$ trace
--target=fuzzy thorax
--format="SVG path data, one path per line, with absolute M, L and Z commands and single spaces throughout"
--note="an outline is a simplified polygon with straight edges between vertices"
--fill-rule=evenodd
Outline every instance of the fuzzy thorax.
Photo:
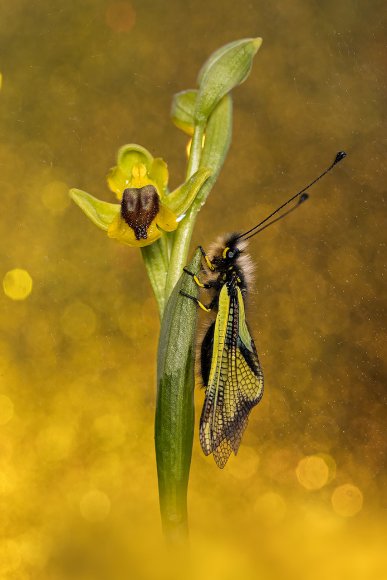
M 248 242 L 242 239 L 238 239 L 239 233 L 232 233 L 219 236 L 209 247 L 208 252 L 208 256 L 215 266 L 215 270 L 212 271 L 204 265 L 204 269 L 206 276 L 208 282 L 212 282 L 218 279 L 220 271 L 227 266 L 226 262 L 234 266 L 242 273 L 244 282 L 244 291 L 248 290 L 253 281 L 255 268 L 254 264 L 250 256 L 245 251 L 248 246 Z M 236 253 L 234 259 L 225 260 L 223 256 L 225 248 L 229 248 Z

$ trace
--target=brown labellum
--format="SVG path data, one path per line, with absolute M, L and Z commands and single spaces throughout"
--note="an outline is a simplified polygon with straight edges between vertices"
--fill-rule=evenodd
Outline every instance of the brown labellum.
M 160 207 L 159 197 L 155 187 L 152 185 L 147 185 L 141 188 L 128 188 L 124 190 L 121 205 L 121 214 L 126 223 L 133 229 L 137 240 L 143 239 L 147 239 L 147 232 L 149 227 L 159 211 Z

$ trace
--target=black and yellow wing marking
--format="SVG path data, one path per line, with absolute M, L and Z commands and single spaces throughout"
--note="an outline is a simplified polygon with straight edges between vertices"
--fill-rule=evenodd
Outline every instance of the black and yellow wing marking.
M 200 421 L 200 440 L 203 451 L 207 456 L 212 453 L 218 466 L 223 468 L 232 452 L 237 453 L 243 433 L 246 428 L 250 411 L 261 399 L 263 392 L 263 375 L 254 343 L 246 324 L 243 298 L 239 287 L 229 288 L 224 284 L 219 297 L 219 308 L 216 320 L 209 328 L 203 341 L 201 357 L 203 382 L 206 388 L 205 399 Z

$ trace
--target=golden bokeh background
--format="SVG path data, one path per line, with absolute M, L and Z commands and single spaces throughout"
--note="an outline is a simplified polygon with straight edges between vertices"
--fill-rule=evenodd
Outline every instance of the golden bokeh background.
M 217 0 L 206 2 L 118 0 L 48 1 L 12 0 L 0 5 L 0 29 L 2 88 L 0 95 L 1 232 L 0 361 L 0 577 L 9 580 L 109 580 L 184 577 L 215 579 L 387 580 L 386 505 L 385 274 L 386 270 L 385 155 L 385 5 L 381 2 L 287 0 L 281 3 Z M 249 304 L 249 319 L 265 372 L 266 392 L 261 404 L 254 410 L 239 453 L 222 472 L 202 454 L 195 436 L 189 496 L 192 555 L 180 571 L 174 555 L 165 559 L 159 519 L 153 433 L 158 315 L 138 250 L 118 245 L 94 227 L 68 199 L 68 187 L 78 187 L 111 202 L 104 174 L 114 163 L 119 145 L 137 142 L 168 161 L 173 188 L 184 179 L 186 137 L 169 122 L 169 109 L 173 93 L 194 86 L 197 72 L 211 51 L 234 39 L 258 35 L 265 38 L 248 81 L 234 92 L 234 139 L 222 174 L 198 220 L 193 243 L 207 245 L 220 233 L 248 228 L 318 174 L 342 148 L 349 157 L 311 191 L 311 200 L 291 217 L 251 241 L 251 252 L 258 269 Z M 197 391 L 198 413 L 204 393 Z

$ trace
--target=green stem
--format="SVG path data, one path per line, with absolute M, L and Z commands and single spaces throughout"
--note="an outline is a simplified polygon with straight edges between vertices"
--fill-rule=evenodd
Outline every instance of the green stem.
M 188 164 L 187 168 L 186 179 L 187 180 L 199 169 L 201 156 L 203 147 L 203 139 L 206 123 L 201 124 L 197 124 L 195 127 L 194 132 L 192 139 L 189 158 Z
M 190 159 L 189 168 L 197 170 L 196 163 L 201 167 L 210 169 L 212 173 L 209 179 L 205 182 L 179 227 L 174 236 L 170 262 L 167 278 L 165 294 L 167 300 L 180 276 L 183 268 L 186 264 L 191 238 L 197 215 L 208 196 L 218 176 L 228 151 L 231 140 L 232 128 L 232 98 L 228 95 L 222 99 L 213 112 L 208 122 L 204 146 L 201 150 L 201 156 L 198 160 L 198 139 L 195 140 L 196 128 L 191 149 L 192 160 Z M 203 133 L 201 133 L 200 144 L 202 139 Z
M 167 276 L 165 291 L 165 298 L 167 301 L 171 293 L 180 276 L 182 270 L 186 263 L 191 238 L 194 224 L 194 220 L 192 216 L 192 205 L 191 208 L 175 233 L 173 240 L 170 265 Z M 203 139 L 205 128 L 205 124 L 196 124 L 192 139 L 186 175 L 186 181 L 199 169 L 203 145 Z

